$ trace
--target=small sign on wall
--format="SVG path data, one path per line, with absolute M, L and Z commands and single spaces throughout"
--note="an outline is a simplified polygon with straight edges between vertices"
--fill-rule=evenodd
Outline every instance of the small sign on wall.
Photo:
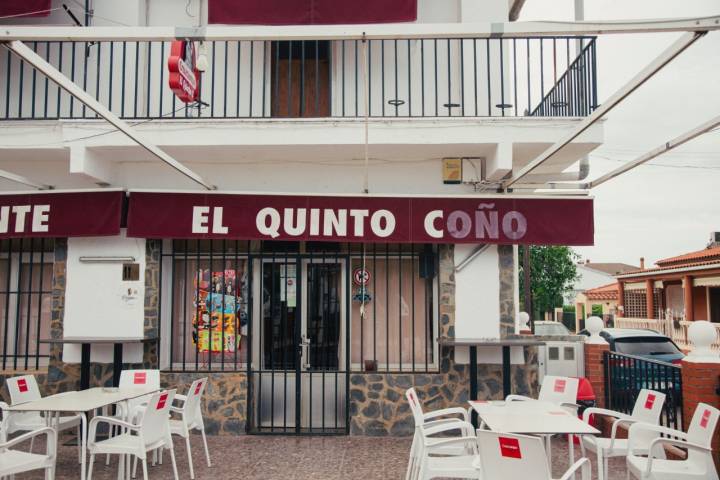
M 443 184 L 458 184 L 462 183 L 462 158 L 443 158 Z

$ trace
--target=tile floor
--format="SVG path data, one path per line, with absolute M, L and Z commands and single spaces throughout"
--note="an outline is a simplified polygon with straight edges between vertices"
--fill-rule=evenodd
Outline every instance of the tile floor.
M 367 437 L 304 437 L 270 436 L 208 437 L 213 467 L 206 466 L 200 437 L 193 435 L 192 444 L 196 480 L 223 480 L 227 479 L 258 480 L 345 480 L 404 479 L 410 438 Z M 75 447 L 61 446 L 60 450 L 56 478 L 60 480 L 79 479 L 79 471 Z M 554 439 L 554 474 L 557 478 L 566 470 L 568 462 L 567 441 Z M 93 479 L 108 480 L 117 478 L 117 461 L 112 461 L 110 466 L 105 466 L 104 457 L 96 461 Z M 176 438 L 175 444 L 176 456 L 180 479 L 190 479 L 184 442 Z M 173 479 L 169 458 L 166 454 L 164 464 L 149 468 L 149 480 Z M 623 459 L 611 459 L 609 479 L 625 480 L 625 471 Z M 40 472 L 16 475 L 16 480 L 44 479 Z M 593 461 L 593 478 L 596 478 L 595 466 Z M 35 452 L 44 447 L 36 445 Z M 142 478 L 140 467 L 138 472 Z

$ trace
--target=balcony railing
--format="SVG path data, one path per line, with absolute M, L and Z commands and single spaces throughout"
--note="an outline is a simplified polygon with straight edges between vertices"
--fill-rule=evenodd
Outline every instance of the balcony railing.
M 33 50 L 116 114 L 125 119 L 186 118 L 364 117 L 367 112 L 370 117 L 484 117 L 517 116 L 571 117 L 589 115 L 597 105 L 595 37 L 538 37 L 506 39 L 495 38 L 298 41 L 249 40 L 237 41 L 211 41 L 204 44 L 208 66 L 201 79 L 201 102 L 188 106 L 177 100 L 167 85 L 167 58 L 171 44 L 162 41 L 28 42 Z M 78 119 L 97 118 L 96 114 L 23 61 L 4 50 L 0 54 L 0 120 L 43 119 Z

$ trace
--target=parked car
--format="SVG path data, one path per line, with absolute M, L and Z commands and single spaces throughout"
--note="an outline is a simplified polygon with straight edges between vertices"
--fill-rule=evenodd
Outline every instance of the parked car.
M 644 388 L 664 392 L 667 396 L 664 410 L 667 422 L 675 422 L 680 414 L 682 398 L 680 379 L 680 372 L 669 364 L 679 364 L 684 356 L 672 339 L 656 331 L 647 329 L 630 329 L 608 328 L 599 333 L 609 343 L 610 351 L 623 355 L 630 355 L 631 357 L 612 357 L 608 366 L 610 403 L 615 409 L 632 406 L 640 390 Z M 580 334 L 589 335 L 584 329 Z M 642 361 L 632 357 L 641 357 Z
M 565 325 L 559 322 L 547 321 L 534 321 L 535 335 L 548 336 L 561 336 L 572 335 L 572 334 Z
M 653 330 L 645 329 L 631 329 L 607 328 L 600 332 L 600 336 L 604 338 L 610 345 L 610 351 L 628 355 L 643 357 L 653 360 L 666 362 L 675 364 L 679 364 L 684 355 L 674 342 L 668 337 Z M 589 336 L 588 330 L 582 330 L 580 334 Z

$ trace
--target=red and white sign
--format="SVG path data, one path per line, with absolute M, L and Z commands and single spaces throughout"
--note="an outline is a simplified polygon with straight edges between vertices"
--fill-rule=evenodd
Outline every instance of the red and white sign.
M 646 407 L 644 408 L 650 410 L 652 409 L 656 399 L 656 395 L 654 394 L 648 394 L 644 407 Z
M 200 73 L 196 66 L 197 56 L 196 47 L 193 41 L 173 41 L 171 45 L 170 54 L 168 58 L 168 69 L 169 73 L 168 80 L 170 88 L 180 100 L 186 103 L 194 102 L 198 99 L 200 90 Z
M 504 457 L 509 458 L 521 459 L 522 456 L 518 438 L 502 437 L 498 437 L 501 455 Z
M 370 272 L 366 269 L 360 268 L 356 268 L 353 272 L 353 280 L 354 284 L 361 286 L 369 283 L 371 276 Z
M 134 384 L 139 385 L 145 385 L 146 383 L 147 377 L 146 372 L 135 372 L 134 375 Z
M 22 379 L 18 379 L 17 384 L 18 389 L 20 393 L 25 393 L 29 391 L 28 385 L 27 384 L 27 380 L 24 378 L 20 378 Z
M 703 428 L 707 428 L 711 414 L 711 410 L 705 410 L 701 418 L 700 425 Z
M 554 392 L 557 393 L 563 393 L 565 392 L 566 384 L 566 380 L 562 379 L 556 379 L 554 385 Z
M 103 236 L 119 234 L 124 192 L 118 191 L 97 192 L 88 192 L 9 194 L 0 195 L 0 238 L 49 237 Z
M 589 198 L 465 197 L 404 197 L 265 195 L 131 192 L 128 219 L 128 236 L 145 238 L 199 238 L 308 241 L 359 241 L 371 243 L 397 242 L 402 243 L 468 243 L 562 245 L 592 245 L 594 236 L 593 200 Z

